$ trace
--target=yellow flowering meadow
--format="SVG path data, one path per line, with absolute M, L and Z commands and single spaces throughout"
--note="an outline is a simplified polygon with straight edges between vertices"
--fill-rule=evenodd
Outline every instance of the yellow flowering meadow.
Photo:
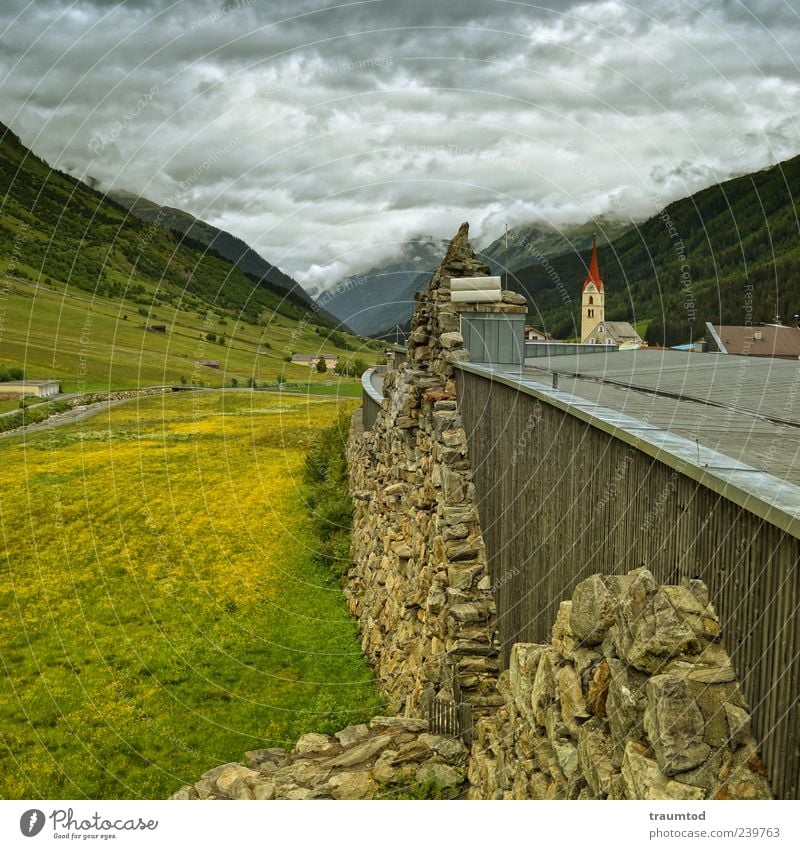
M 292 743 L 305 730 L 340 727 L 379 710 L 370 672 L 361 654 L 357 632 L 334 577 L 316 561 L 313 521 L 305 507 L 301 472 L 306 449 L 315 432 L 335 420 L 339 404 L 326 400 L 234 391 L 222 393 L 184 393 L 144 399 L 50 432 L 0 441 L 0 653 L 4 674 L 0 683 L 0 798 L 160 798 L 219 763 L 240 759 L 244 750 Z

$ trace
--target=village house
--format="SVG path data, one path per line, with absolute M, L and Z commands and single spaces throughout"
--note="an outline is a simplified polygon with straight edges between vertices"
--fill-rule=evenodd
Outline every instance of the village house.
M 316 368 L 317 364 L 322 357 L 325 361 L 327 370 L 333 370 L 338 359 L 338 355 L 333 353 L 324 353 L 320 352 L 315 354 L 292 354 L 291 363 L 306 365 L 311 368 Z

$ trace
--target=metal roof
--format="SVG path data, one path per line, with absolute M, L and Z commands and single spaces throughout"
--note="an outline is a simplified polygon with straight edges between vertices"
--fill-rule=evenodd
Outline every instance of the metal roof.
M 526 361 L 523 375 L 551 386 L 553 373 L 557 373 L 560 390 L 693 441 L 699 446 L 711 449 L 789 483 L 800 485 L 800 363 L 782 360 L 732 356 L 722 354 L 640 349 L 636 351 L 604 352 L 553 357 Z
M 762 357 L 777 357 L 796 358 L 800 357 L 800 328 L 774 324 L 741 326 L 715 325 L 707 323 L 706 328 L 722 352 L 737 355 L 737 354 Z

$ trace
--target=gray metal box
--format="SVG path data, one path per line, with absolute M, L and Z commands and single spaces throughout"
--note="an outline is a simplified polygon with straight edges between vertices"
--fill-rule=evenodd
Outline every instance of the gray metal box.
M 469 350 L 471 362 L 498 365 L 521 366 L 524 359 L 524 339 L 525 315 L 482 312 L 461 313 L 461 329 L 465 347 Z

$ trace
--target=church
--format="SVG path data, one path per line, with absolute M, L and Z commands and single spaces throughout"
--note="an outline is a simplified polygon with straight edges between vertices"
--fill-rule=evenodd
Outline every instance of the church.
M 627 348 L 638 347 L 644 344 L 641 338 L 630 323 L 622 321 L 605 321 L 604 309 L 605 289 L 600 273 L 595 237 L 593 241 L 591 259 L 588 274 L 582 286 L 581 309 L 581 342 L 592 344 L 614 344 Z

